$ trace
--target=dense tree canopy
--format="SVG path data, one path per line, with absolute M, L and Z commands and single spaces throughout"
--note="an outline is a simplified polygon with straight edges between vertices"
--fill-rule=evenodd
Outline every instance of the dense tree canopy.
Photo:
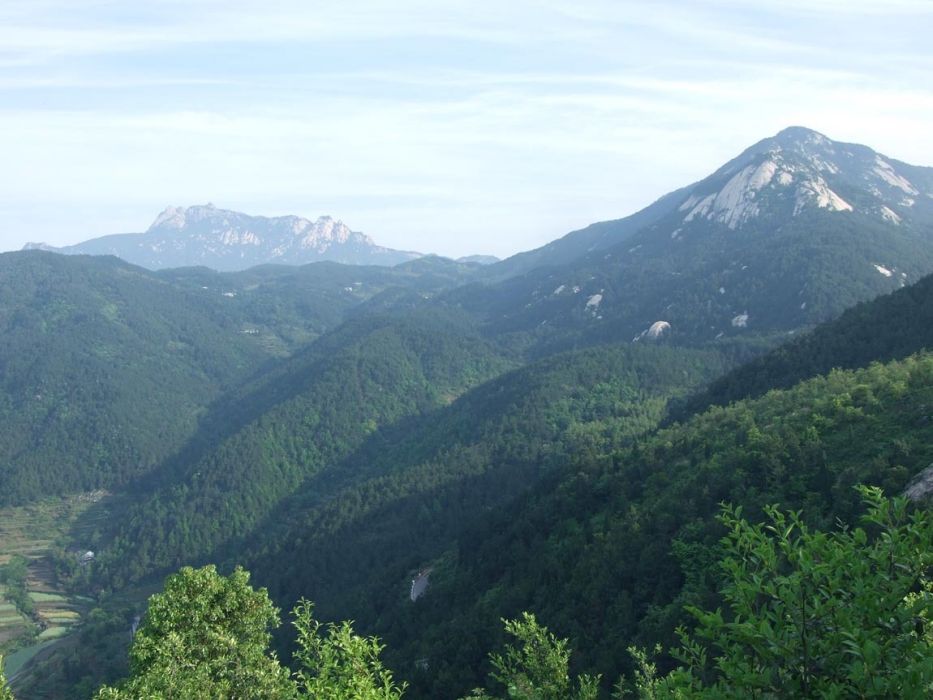
M 298 650 L 295 656 L 297 669 L 293 675 L 269 650 L 270 630 L 279 624 L 278 612 L 263 589 L 253 589 L 249 584 L 249 574 L 240 568 L 224 577 L 211 565 L 198 569 L 186 567 L 167 579 L 163 592 L 151 596 L 147 612 L 130 649 L 130 676 L 119 685 L 102 687 L 95 696 L 97 700 L 273 700 L 333 698 L 343 700 L 399 700 L 405 684 L 396 685 L 389 670 L 382 665 L 379 657 L 383 647 L 377 639 L 357 636 L 349 622 L 324 626 L 312 617 L 312 605 L 304 600 L 294 611 Z
M 739 509 L 725 505 L 719 518 L 727 531 L 719 564 L 726 574 L 725 611 L 689 608 L 697 621 L 696 630 L 680 629 L 681 647 L 673 652 L 681 665 L 662 677 L 643 651 L 629 647 L 639 666 L 634 676 L 635 692 L 645 700 L 665 698 L 890 697 L 925 697 L 933 688 L 933 512 L 910 509 L 906 499 L 887 500 L 879 488 L 861 487 L 860 492 L 868 509 L 863 527 L 811 530 L 799 513 L 766 507 L 767 524 L 750 524 Z M 303 600 L 294 612 L 298 640 L 293 677 L 268 652 L 268 628 L 279 620 L 264 590 L 251 590 L 244 570 L 220 577 L 212 566 L 197 570 L 187 568 L 167 579 L 165 591 L 152 597 L 148 613 L 131 649 L 131 677 L 118 688 L 101 688 L 97 699 L 186 698 L 332 698 L 336 700 L 401 700 L 407 684 L 397 683 L 379 659 L 384 647 L 377 639 L 357 636 L 348 622 L 324 625 L 313 618 L 311 604 Z M 505 621 L 505 631 L 519 642 L 490 655 L 490 685 L 504 689 L 504 695 L 476 688 L 465 700 L 595 700 L 599 695 L 599 679 L 584 674 L 571 678 L 569 642 L 554 635 L 526 612 L 518 619 Z M 626 684 L 620 680 L 615 693 L 622 696 Z
M 3 672 L 3 657 L 0 655 L 0 700 L 14 700 L 12 693 L 7 684 L 5 676 Z
M 240 568 L 227 577 L 219 576 L 214 566 L 199 569 L 185 568 L 167 579 L 164 591 L 151 597 L 147 613 L 135 636 L 130 653 L 130 678 L 118 687 L 100 689 L 98 700 L 156 698 L 255 699 L 266 698 L 273 700 L 291 694 L 288 673 L 268 651 L 270 628 L 278 624 L 278 614 L 264 590 L 253 590 L 248 584 L 249 574 Z
M 644 698 L 678 697 L 695 698 L 914 698 L 929 697 L 933 691 L 933 520 L 930 511 L 909 511 L 906 499 L 886 500 L 879 489 L 861 488 L 868 509 L 863 526 L 818 533 L 807 527 L 800 514 L 767 507 L 768 522 L 756 526 L 741 518 L 741 509 L 725 507 L 720 519 L 728 530 L 722 566 L 726 574 L 725 610 L 706 611 L 691 609 L 699 624 L 693 633 L 681 629 L 682 647 L 674 653 L 683 665 L 663 679 L 652 679 L 652 672 L 639 679 Z
M 520 619 L 503 621 L 506 633 L 516 638 L 521 646 L 507 644 L 503 654 L 494 653 L 490 655 L 490 662 L 494 670 L 490 674 L 493 681 L 505 688 L 506 697 L 515 700 L 596 700 L 599 690 L 598 679 L 584 674 L 572 681 L 568 670 L 570 655 L 567 640 L 558 638 L 538 623 L 533 614 L 525 612 Z M 496 700 L 496 697 L 478 688 L 464 700 Z

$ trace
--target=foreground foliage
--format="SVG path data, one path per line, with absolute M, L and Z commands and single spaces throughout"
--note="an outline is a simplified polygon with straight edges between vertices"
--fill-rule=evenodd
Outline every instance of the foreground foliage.
M 389 670 L 384 667 L 379 658 L 384 646 L 374 637 L 365 638 L 355 634 L 350 622 L 325 625 L 313 619 L 311 602 L 303 601 L 294 610 L 298 649 L 294 656 L 300 667 L 295 673 L 299 697 L 316 698 L 346 698 L 350 700 L 397 700 L 402 697 L 406 684 L 396 685 Z
M 639 684 L 641 697 L 740 698 L 806 697 L 811 698 L 929 697 L 933 690 L 933 548 L 933 518 L 928 510 L 910 513 L 906 499 L 886 500 L 879 489 L 860 488 L 868 510 L 863 527 L 826 532 L 811 531 L 798 513 L 767 508 L 768 524 L 752 525 L 741 518 L 741 509 L 725 507 L 719 520 L 730 530 L 724 542 L 727 554 L 721 565 L 729 580 L 724 592 L 728 610 L 706 611 L 691 609 L 699 625 L 692 634 L 681 628 L 682 647 L 674 654 L 683 664 L 664 679 L 658 679 L 642 653 L 634 652 L 642 670 Z
M 294 610 L 299 650 L 294 656 L 300 668 L 292 675 L 269 650 L 270 630 L 279 624 L 278 610 L 273 606 L 265 589 L 254 590 L 249 584 L 249 574 L 238 567 L 229 577 L 221 576 L 213 565 L 197 569 L 186 567 L 167 579 L 164 592 L 151 597 L 145 620 L 137 632 L 130 653 L 130 677 L 116 687 L 101 687 L 96 696 L 97 700 L 187 699 L 212 700 L 315 698 L 342 698 L 348 700 L 399 700 L 405 687 L 395 685 L 391 673 L 380 664 L 379 655 L 383 648 L 377 639 L 357 636 L 349 622 L 325 626 L 313 619 L 311 603 L 304 601 Z
M 526 612 L 521 619 L 504 620 L 505 631 L 521 642 L 521 646 L 517 648 L 511 644 L 506 645 L 505 654 L 490 654 L 490 661 L 494 669 L 490 677 L 506 689 L 506 697 L 518 700 L 594 700 L 598 695 L 598 678 L 583 674 L 573 683 L 568 672 L 570 652 L 567 640 L 558 638 L 537 622 L 534 615 Z M 462 700 L 497 700 L 497 697 L 478 689 Z
M 739 519 L 740 511 L 727 509 L 720 520 L 729 528 L 729 555 L 722 565 L 731 581 L 724 593 L 732 613 L 730 621 L 720 612 L 695 612 L 700 624 L 695 636 L 710 643 L 709 651 L 685 634 L 682 655 L 696 688 L 747 697 L 749 692 L 822 697 L 921 697 L 933 690 L 933 591 L 929 575 L 933 560 L 933 520 L 924 513 L 908 515 L 906 500 L 885 501 L 878 489 L 862 489 L 869 507 L 866 527 L 828 533 L 810 532 L 797 513 L 786 514 L 769 507 L 770 525 L 753 526 Z M 701 679 L 709 674 L 708 657 L 713 649 L 720 680 L 704 684 Z
M 3 672 L 3 657 L 0 655 L 0 700 L 14 700 L 13 696 L 6 682 L 5 676 Z
M 185 568 L 167 580 L 164 592 L 152 596 L 144 622 L 137 632 L 130 653 L 131 678 L 119 688 L 104 688 L 96 695 L 100 700 L 139 698 L 278 698 L 289 691 L 288 674 L 267 651 L 270 638 L 269 629 L 279 624 L 277 612 L 264 590 L 254 590 L 248 585 L 249 574 L 240 568 L 227 577 L 219 576 L 214 566 L 199 569 Z

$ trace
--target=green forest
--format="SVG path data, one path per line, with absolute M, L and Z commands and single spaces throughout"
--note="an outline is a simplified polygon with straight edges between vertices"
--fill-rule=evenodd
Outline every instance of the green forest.
M 586 228 L 537 251 L 487 267 L 428 256 L 389 268 L 319 263 L 221 272 L 195 267 L 151 272 L 111 257 L 65 256 L 36 250 L 0 255 L 0 477 L 0 649 L 7 661 L 3 699 L 258 698 L 616 700 L 623 698 L 923 697 L 933 693 L 930 482 L 933 478 L 933 275 L 925 208 L 897 227 L 858 212 L 839 216 L 819 208 L 785 216 L 790 200 L 762 201 L 761 218 L 738 231 L 710 218 L 688 222 L 674 200 L 663 199 L 634 217 Z M 837 183 L 844 196 L 860 202 L 855 184 Z
M 799 512 L 765 507 L 766 522 L 754 525 L 742 517 L 742 508 L 722 505 L 717 519 L 727 533 L 720 541 L 723 606 L 711 611 L 687 605 L 696 626 L 677 628 L 678 642 L 670 651 L 676 661 L 670 672 L 660 672 L 651 655 L 662 651 L 658 644 L 650 652 L 633 645 L 625 650 L 634 662 L 632 675 L 615 680 L 612 698 L 864 697 L 923 697 L 933 688 L 933 579 L 929 578 L 933 560 L 933 511 L 911 508 L 907 499 L 887 499 L 879 488 L 860 487 L 861 524 L 825 531 L 810 529 Z M 281 625 L 279 613 L 265 590 L 251 587 L 249 573 L 240 568 L 223 577 L 212 565 L 197 569 L 186 567 L 167 578 L 163 591 L 153 595 L 130 649 L 130 675 L 118 684 L 97 689 L 95 699 L 190 698 L 240 699 L 339 698 L 350 700 L 401 700 L 409 687 L 382 662 L 385 645 L 377 638 L 358 635 L 349 621 L 325 624 L 316 619 L 312 602 L 301 600 L 290 613 L 296 648 L 291 669 L 270 650 L 271 630 Z M 460 700 L 596 700 L 600 695 L 600 677 L 571 671 L 572 647 L 537 621 L 536 615 L 526 612 L 514 619 L 502 620 L 508 639 L 501 650 L 488 654 L 488 688 L 476 688 Z M 0 671 L 0 698 L 13 699 Z

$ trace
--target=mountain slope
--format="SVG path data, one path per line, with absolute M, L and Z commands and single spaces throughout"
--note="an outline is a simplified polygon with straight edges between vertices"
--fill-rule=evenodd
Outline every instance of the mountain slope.
M 137 489 L 137 503 L 118 526 L 115 540 L 99 543 L 101 568 L 108 584 L 116 587 L 177 566 L 237 551 L 239 543 L 275 511 L 281 500 L 294 492 L 306 479 L 334 466 L 375 431 L 435 407 L 473 385 L 508 367 L 470 327 L 429 314 L 365 317 L 351 320 L 267 373 L 225 397 L 202 421 L 200 431 L 179 456 L 161 470 L 156 488 Z
M 571 232 L 560 238 L 534 250 L 519 253 L 489 267 L 485 272 L 486 279 L 504 279 L 526 273 L 537 268 L 548 267 L 561 267 L 592 252 L 613 247 L 643 228 L 656 222 L 672 211 L 681 201 L 687 188 L 666 195 L 644 209 L 623 219 L 594 223 L 580 230 Z
M 325 262 L 301 267 L 270 266 L 239 273 L 218 273 L 199 267 L 152 273 L 112 257 L 60 256 L 38 250 L 0 255 L 0 417 L 6 427 L 0 436 L 0 504 L 95 488 L 118 488 L 156 467 L 192 436 L 207 405 L 266 365 L 339 325 L 362 305 L 411 294 L 422 305 L 427 297 L 470 277 L 478 267 L 436 258 L 414 261 L 418 268 L 352 267 Z
M 788 331 L 825 321 L 853 304 L 896 289 L 933 271 L 933 169 L 910 166 L 884 157 L 863 146 L 839 143 L 806 129 L 792 128 L 753 146 L 702 181 L 672 194 L 635 216 L 611 224 L 626 230 L 616 241 L 601 240 L 598 248 L 561 265 L 538 268 L 495 284 L 475 285 L 450 293 L 450 301 L 484 316 L 490 333 L 523 336 L 545 348 L 643 337 L 652 326 L 678 342 L 701 342 L 724 336 Z M 561 245 L 591 242 L 581 234 L 570 234 Z M 649 223 L 633 225 L 638 216 Z
M 114 255 L 134 264 L 151 269 L 193 266 L 203 266 L 222 271 L 240 270 L 266 263 L 297 265 L 326 260 L 349 264 L 392 265 L 419 257 L 417 253 L 398 251 L 378 246 L 365 234 L 352 231 L 341 222 L 325 216 L 313 222 L 297 216 L 261 217 L 207 206 L 169 207 L 160 214 L 146 232 L 109 235 L 58 249 L 42 244 L 27 244 L 27 248 L 37 248 L 68 254 Z
M 612 680 L 626 669 L 628 645 L 673 644 L 675 625 L 685 622 L 684 604 L 716 608 L 719 583 L 718 542 L 723 533 L 714 519 L 721 501 L 742 505 L 751 521 L 760 518 L 762 505 L 778 502 L 782 508 L 801 509 L 819 526 L 830 527 L 838 517 L 851 523 L 859 508 L 855 483 L 877 484 L 894 494 L 933 460 L 933 424 L 927 415 L 933 402 L 933 357 L 926 355 L 854 372 L 839 372 L 724 409 L 714 409 L 619 451 L 587 456 L 569 463 L 560 478 L 536 489 L 522 501 L 479 518 L 435 564 L 427 593 L 414 604 L 399 602 L 384 609 L 371 629 L 388 642 L 389 663 L 413 681 L 412 698 L 453 697 L 480 682 L 486 650 L 500 638 L 499 621 L 529 610 L 561 636 L 570 636 L 580 670 L 601 672 Z
M 821 326 L 726 374 L 687 402 L 684 410 L 688 413 L 699 412 L 711 405 L 724 405 L 740 399 L 758 396 L 771 389 L 788 387 L 804 379 L 829 372 L 833 368 L 854 368 L 866 366 L 870 363 L 901 359 L 919 351 L 933 348 L 933 274 L 910 286 L 847 310 L 840 318 Z
M 116 487 L 153 467 L 194 429 L 199 412 L 225 388 L 246 376 L 268 358 L 268 353 L 250 337 L 242 334 L 238 317 L 216 300 L 179 289 L 147 272 L 111 258 L 67 258 L 38 251 L 0 255 L 0 418 L 4 426 L 0 440 L 0 503 L 19 502 L 58 493 Z
M 520 494 L 581 457 L 623 445 L 655 427 L 670 396 L 683 393 L 720 372 L 724 362 L 714 352 L 669 348 L 612 346 L 562 354 L 513 371 L 469 391 L 448 405 L 401 426 L 376 432 L 332 471 L 310 479 L 280 508 L 266 526 L 257 529 L 248 547 L 235 558 L 261 574 L 259 580 L 287 606 L 303 595 L 313 598 L 321 615 L 337 619 L 349 614 L 370 624 L 390 608 L 404 603 L 410 574 L 425 567 L 450 546 L 458 534 L 497 507 L 509 504 Z

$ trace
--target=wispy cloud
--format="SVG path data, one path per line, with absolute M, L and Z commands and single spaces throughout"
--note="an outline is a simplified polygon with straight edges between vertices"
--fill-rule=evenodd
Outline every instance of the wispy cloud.
M 646 3 L 609 1 L 360 0 L 343 3 L 154 0 L 150 2 L 15 1 L 0 4 L 0 147 L 6 166 L 0 173 L 0 222 L 4 247 L 18 247 L 25 239 L 46 238 L 59 243 L 117 230 L 140 230 L 167 203 L 206 201 L 267 213 L 334 214 L 390 245 L 455 254 L 483 251 L 505 254 L 538 244 L 591 221 L 625 215 L 673 188 L 702 177 L 745 146 L 791 123 L 810 125 L 835 138 L 864 142 L 903 160 L 933 164 L 933 96 L 926 83 L 933 59 L 929 46 L 930 3 L 901 0 L 883 4 L 821 0 L 764 3 L 734 0 Z

